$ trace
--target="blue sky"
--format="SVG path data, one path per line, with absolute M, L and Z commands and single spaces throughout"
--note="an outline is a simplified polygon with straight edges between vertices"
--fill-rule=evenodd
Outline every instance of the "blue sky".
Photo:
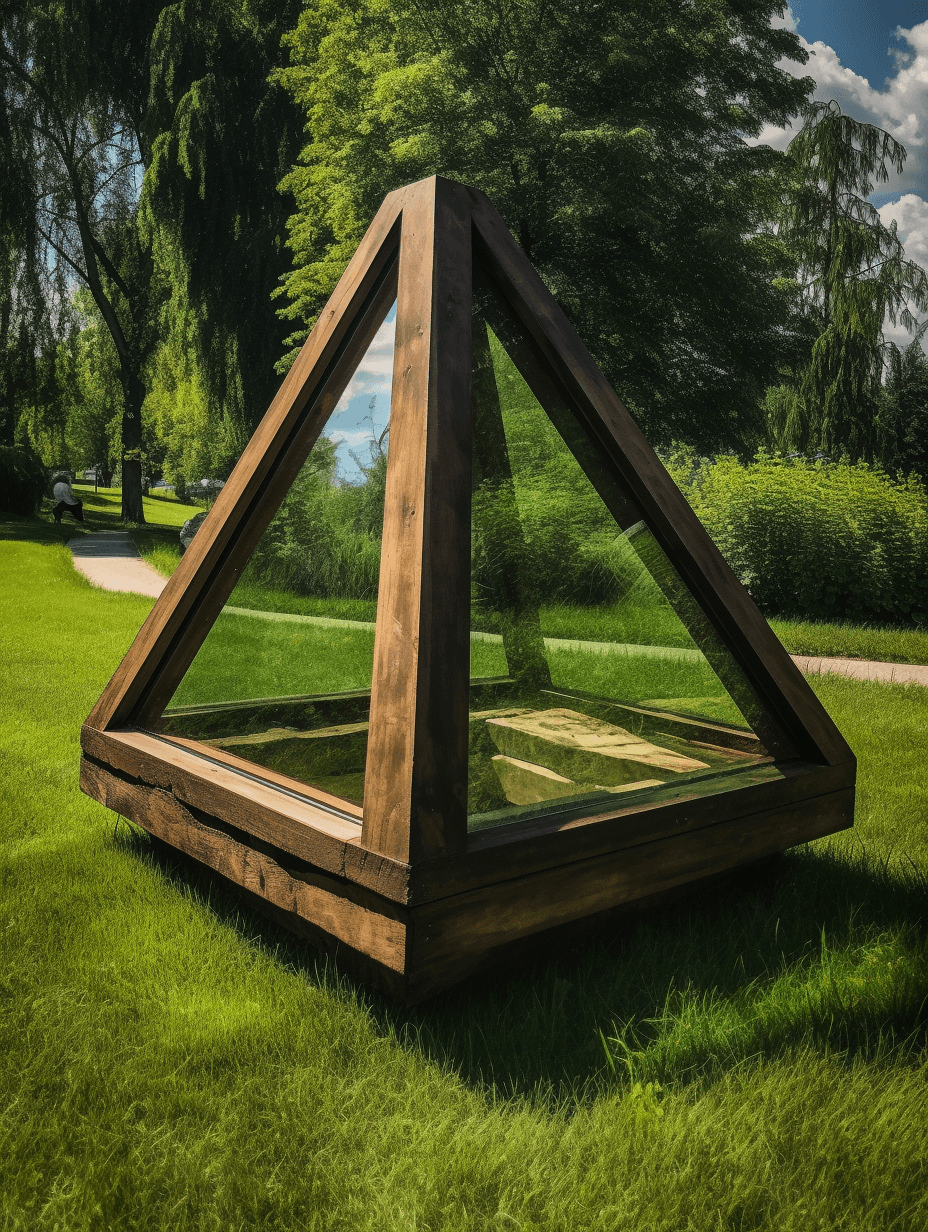
M 336 442 L 339 477 L 351 483 L 359 482 L 363 475 L 352 452 L 365 463 L 369 460 L 369 444 L 374 433 L 378 436 L 388 423 L 391 397 L 396 308 L 395 302 L 362 359 L 322 434 Z
M 902 174 L 894 176 L 871 197 L 886 222 L 895 221 L 909 257 L 928 269 L 928 0 L 793 0 L 784 17 L 775 23 L 795 30 L 811 54 L 807 66 L 785 61 L 783 66 L 798 76 L 812 76 L 816 82 L 815 98 L 823 100 L 835 99 L 846 113 L 887 130 L 906 147 L 908 157 Z M 766 128 L 759 140 L 785 149 L 796 125 L 790 129 Z M 911 336 L 887 323 L 886 336 L 904 346 Z

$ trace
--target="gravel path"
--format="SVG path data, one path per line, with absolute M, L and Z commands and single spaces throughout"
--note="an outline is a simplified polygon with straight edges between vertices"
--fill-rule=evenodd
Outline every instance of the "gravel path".
M 104 589 L 158 597 L 166 586 L 166 579 L 141 558 L 128 532 L 94 532 L 69 541 L 76 568 L 94 584 Z M 839 674 L 857 679 L 928 686 L 928 666 L 831 657 L 791 656 L 803 674 Z M 689 661 L 701 659 L 701 653 L 695 649 L 581 641 L 545 638 L 546 647 L 553 650 L 571 650 L 600 653 L 612 653 Z M 373 630 L 373 623 L 230 607 L 226 611 L 233 614 L 267 620 L 310 624 L 322 627 L 340 627 Z M 500 635 L 474 632 L 473 639 L 499 644 L 503 641 Z

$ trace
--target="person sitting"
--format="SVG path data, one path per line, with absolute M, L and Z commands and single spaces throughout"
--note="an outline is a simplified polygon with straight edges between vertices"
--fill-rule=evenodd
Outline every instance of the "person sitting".
M 53 512 L 55 523 L 60 525 L 64 513 L 68 512 L 79 522 L 84 523 L 82 502 L 75 497 L 68 478 L 63 475 L 59 475 L 53 489 L 53 498 L 56 503 Z

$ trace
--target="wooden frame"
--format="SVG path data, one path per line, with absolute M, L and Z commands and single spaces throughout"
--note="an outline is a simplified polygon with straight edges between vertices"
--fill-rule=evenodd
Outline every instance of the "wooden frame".
M 856 766 L 852 752 L 709 538 L 485 195 L 437 176 L 388 195 L 227 485 L 82 729 L 82 790 L 233 881 L 255 903 L 391 994 L 412 1002 L 442 989 L 532 936 L 703 880 L 852 824 Z M 676 580 L 664 588 L 712 664 L 757 704 L 756 731 L 770 755 L 737 772 L 715 772 L 606 800 L 595 807 L 554 807 L 497 827 L 468 834 L 465 793 L 468 759 L 470 506 L 473 423 L 471 391 L 471 290 L 474 253 L 546 366 L 545 377 L 570 410 L 571 431 L 586 435 L 596 456 L 586 474 L 609 504 L 609 481 L 618 478 L 645 519 Z M 217 617 L 394 297 L 397 302 L 391 437 L 363 809 L 226 752 L 151 730 Z M 641 728 L 672 726 L 703 747 L 752 739 L 720 726 L 632 706 L 617 707 Z M 367 703 L 366 696 L 328 699 L 336 714 Z M 549 687 L 553 703 L 581 697 Z M 629 521 L 611 498 L 620 526 Z

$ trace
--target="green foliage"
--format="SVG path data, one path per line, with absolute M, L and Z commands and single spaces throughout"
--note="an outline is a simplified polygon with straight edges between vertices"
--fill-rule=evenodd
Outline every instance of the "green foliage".
M 894 344 L 890 347 L 888 375 L 882 391 L 878 421 L 879 455 L 884 466 L 903 475 L 913 473 L 928 479 L 928 359 L 919 341 L 915 340 L 902 352 Z
M 810 361 L 799 374 L 794 397 L 783 424 L 775 417 L 777 443 L 807 451 L 819 450 L 872 461 L 879 456 L 875 427 L 883 360 L 883 328 L 885 319 L 914 331 L 917 322 L 911 309 L 928 310 L 928 274 L 906 258 L 893 221 L 888 228 L 868 199 L 876 183 L 887 182 L 891 169 L 901 173 L 907 151 L 885 131 L 842 114 L 836 103 L 810 103 L 805 112 L 805 124 L 789 145 L 790 173 L 778 227 L 779 235 L 797 256 L 801 298 L 815 332 Z
M 810 87 L 775 66 L 780 57 L 806 58 L 794 34 L 770 26 L 775 0 L 707 0 L 694 7 L 656 0 L 626 5 L 480 1 L 464 6 L 449 0 L 312 0 L 289 39 L 293 66 L 277 74 L 306 117 L 307 139 L 300 165 L 283 181 L 298 205 L 289 225 L 296 267 L 286 285 L 294 344 L 302 341 L 386 191 L 437 172 L 485 189 L 579 330 L 581 336 L 654 440 L 690 439 L 711 448 L 755 438 L 760 429 L 756 409 L 762 390 L 799 354 L 793 292 L 776 281 L 794 270 L 783 244 L 762 228 L 775 204 L 775 171 L 783 157 L 766 146 L 749 146 L 742 138 L 794 113 Z
M 31 515 L 37 512 L 47 488 L 47 476 L 44 468 L 34 452 L 25 448 L 0 445 L 0 509 L 17 514 Z
M 382 527 L 382 509 L 376 533 L 370 528 L 367 506 L 377 501 L 377 493 L 366 494 L 361 488 L 339 487 L 335 482 L 335 446 L 325 436 L 318 441 L 267 530 L 263 534 L 243 574 L 241 585 L 246 588 L 254 584 L 304 595 L 360 600 L 377 597 Z M 373 482 L 379 485 L 379 474 Z
M 145 233 L 153 245 L 156 261 L 172 288 L 171 325 L 184 335 L 184 345 L 196 352 L 198 378 L 212 429 L 237 442 L 239 452 L 269 403 L 279 381 L 273 369 L 282 349 L 284 332 L 269 298 L 287 268 L 283 239 L 287 209 L 276 183 L 291 169 L 300 145 L 301 117 L 287 94 L 267 78 L 281 60 L 280 37 L 297 20 L 298 0 L 205 0 L 197 4 L 161 3 L 147 52 L 148 108 L 145 121 L 151 137 L 151 154 L 142 188 L 141 213 Z
M 928 611 L 928 503 L 924 487 L 915 478 L 901 483 L 866 464 L 811 462 L 801 458 L 789 459 L 762 454 L 746 466 L 731 456 L 704 463 L 674 459 L 670 467 L 696 512 L 734 570 L 766 613 L 845 620 L 924 620 Z

